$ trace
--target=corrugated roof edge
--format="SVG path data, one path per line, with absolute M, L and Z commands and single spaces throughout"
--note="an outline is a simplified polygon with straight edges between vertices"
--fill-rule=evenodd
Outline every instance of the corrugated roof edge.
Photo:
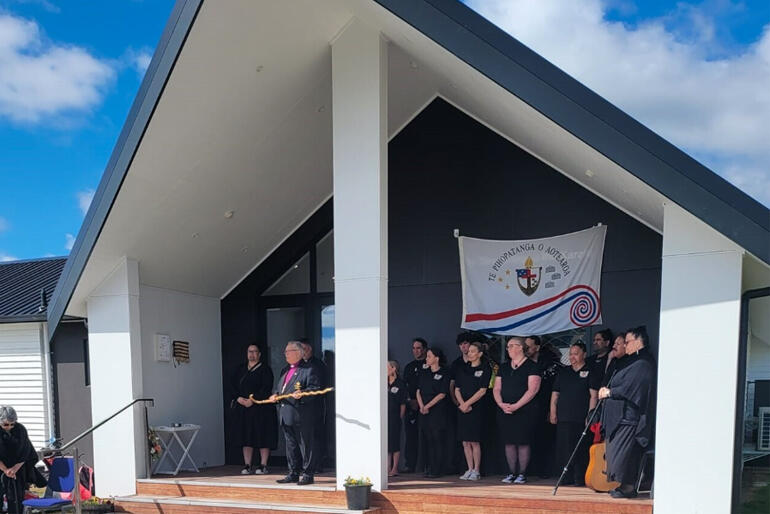
M 185 42 L 203 0 L 177 0 L 129 113 L 72 249 L 48 308 L 49 340 L 53 338 L 64 313 L 119 191 L 128 169 Z

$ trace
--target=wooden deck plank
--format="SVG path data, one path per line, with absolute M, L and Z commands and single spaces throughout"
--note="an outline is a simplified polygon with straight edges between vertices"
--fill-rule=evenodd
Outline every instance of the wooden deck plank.
M 388 490 L 372 495 L 372 507 L 379 507 L 382 513 L 432 512 L 459 513 L 483 511 L 484 514 L 515 513 L 570 514 L 588 512 L 603 514 L 652 514 L 653 501 L 646 496 L 631 500 L 612 499 L 608 494 L 597 493 L 585 488 L 561 487 L 556 497 L 552 495 L 554 481 L 537 480 L 525 485 L 502 484 L 499 477 L 485 477 L 479 482 L 466 482 L 454 477 L 429 480 L 417 475 L 403 475 L 392 479 Z M 241 500 L 294 506 L 298 504 L 345 508 L 345 492 L 335 490 L 335 476 L 329 473 L 317 476 L 315 485 L 302 487 L 282 487 L 274 481 L 284 475 L 278 472 L 260 476 L 240 476 L 240 468 L 231 466 L 204 470 L 199 474 L 186 473 L 176 477 L 163 477 L 137 481 L 137 494 L 145 496 L 167 496 Z M 165 505 L 161 510 L 153 509 L 152 504 L 140 506 L 134 503 L 129 512 L 177 514 L 204 512 Z

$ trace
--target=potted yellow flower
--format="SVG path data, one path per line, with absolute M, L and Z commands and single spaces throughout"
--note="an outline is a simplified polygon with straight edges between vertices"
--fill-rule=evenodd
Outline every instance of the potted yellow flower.
M 365 510 L 370 508 L 370 500 L 372 483 L 369 477 L 355 478 L 348 476 L 344 482 L 346 492 L 347 506 L 348 510 Z

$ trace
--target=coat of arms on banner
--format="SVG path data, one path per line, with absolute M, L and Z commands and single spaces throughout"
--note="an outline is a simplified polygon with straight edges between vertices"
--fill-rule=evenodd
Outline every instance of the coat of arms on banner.
M 601 323 L 600 283 L 606 225 L 564 235 L 539 239 L 515 241 L 499 241 L 460 237 L 459 241 L 463 295 L 463 328 L 502 334 L 536 334 L 551 333 Z
M 540 282 L 542 267 L 535 268 L 531 257 L 528 256 L 524 264 L 524 268 L 516 269 L 516 274 L 520 290 L 526 295 L 529 296 L 536 292 Z

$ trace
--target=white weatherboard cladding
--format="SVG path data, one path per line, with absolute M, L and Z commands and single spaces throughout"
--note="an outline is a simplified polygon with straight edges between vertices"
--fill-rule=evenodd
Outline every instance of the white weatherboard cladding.
M 11 405 L 18 413 L 18 421 L 26 427 L 33 445 L 36 449 L 44 446 L 49 437 L 48 413 L 49 405 L 47 394 L 45 367 L 41 349 L 41 330 L 39 323 L 27 323 L 23 324 L 0 324 L 0 405 Z

